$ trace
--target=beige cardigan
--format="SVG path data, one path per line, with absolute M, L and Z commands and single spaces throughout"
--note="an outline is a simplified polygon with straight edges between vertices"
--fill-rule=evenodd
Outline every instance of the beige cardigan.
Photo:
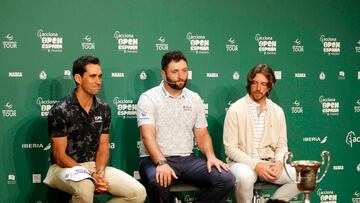
M 231 167 L 231 165 L 236 162 L 247 164 L 253 169 L 254 169 L 259 160 L 253 159 L 251 156 L 253 145 L 253 128 L 251 120 L 251 110 L 245 96 L 231 105 L 227 112 L 224 123 L 223 141 L 224 143 L 225 153 L 227 157 L 227 161 Z M 260 142 L 258 154 L 259 153 L 261 159 L 271 159 L 277 161 L 282 161 L 284 154 L 288 151 L 287 142 L 287 134 L 285 116 L 282 108 L 270 100 L 267 100 L 269 108 L 266 113 L 264 134 Z

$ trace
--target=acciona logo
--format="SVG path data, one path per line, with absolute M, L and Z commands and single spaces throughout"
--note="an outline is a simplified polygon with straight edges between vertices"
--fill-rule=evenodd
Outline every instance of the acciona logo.
M 121 99 L 118 97 L 114 97 L 113 102 L 113 103 L 116 107 L 117 111 L 117 115 L 118 117 L 129 118 L 136 118 L 136 116 L 137 104 L 132 100 L 125 99 Z
M 327 98 L 321 95 L 319 98 L 319 101 L 322 106 L 322 112 L 324 115 L 331 116 L 338 116 L 340 111 L 340 103 L 334 98 Z
M 133 53 L 138 53 L 139 45 L 139 39 L 135 37 L 135 35 L 134 34 L 120 33 L 119 31 L 115 31 L 114 34 L 114 38 L 117 40 L 118 48 L 119 51 L 125 53 L 130 53 L 135 54 Z
M 188 32 L 186 36 L 186 38 L 189 42 L 190 46 L 190 50 L 192 53 L 199 54 L 208 54 L 210 50 L 210 42 L 208 38 L 207 40 L 207 37 L 203 35 L 194 34 L 190 32 Z
M 277 51 L 277 41 L 272 38 L 274 37 L 268 36 L 260 36 L 262 35 L 258 33 L 255 35 L 255 39 L 258 43 L 258 47 L 259 53 L 261 53 L 265 55 L 275 55 Z
M 40 29 L 37 31 L 37 35 L 41 41 L 41 47 L 44 51 L 51 52 L 62 52 L 63 46 L 63 39 L 58 33 L 54 32 L 47 32 L 42 29 Z
M 36 102 L 40 107 L 40 111 L 41 109 L 40 115 L 43 117 L 47 117 L 50 110 L 54 104 L 58 102 L 57 100 L 46 100 L 41 97 L 38 97 L 36 101 Z
M 360 136 L 356 136 L 355 132 L 351 131 L 347 133 L 345 140 L 346 144 L 347 144 L 352 148 L 355 143 L 359 143 L 360 141 Z
M 338 38 L 328 37 L 324 36 L 326 35 L 321 35 L 320 38 L 320 42 L 322 43 L 323 47 L 323 53 L 329 55 L 340 55 L 341 45 L 341 43 L 336 39 Z
M 337 194 L 333 191 L 327 191 L 320 188 L 316 192 L 320 200 L 320 203 L 337 203 Z

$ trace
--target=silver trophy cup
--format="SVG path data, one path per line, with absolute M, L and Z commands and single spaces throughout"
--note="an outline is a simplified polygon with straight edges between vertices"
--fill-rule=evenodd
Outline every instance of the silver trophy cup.
M 314 191 L 315 188 L 317 183 L 321 181 L 325 176 L 327 172 L 330 165 L 330 152 L 326 151 L 322 151 L 321 155 L 322 159 L 322 162 L 311 160 L 304 160 L 292 161 L 293 154 L 291 152 L 287 152 L 284 157 L 284 161 L 283 162 L 285 170 L 290 179 L 296 183 L 297 183 L 297 187 L 302 194 L 303 192 L 303 198 L 302 203 L 310 203 L 310 193 Z M 296 180 L 293 180 L 286 169 L 285 165 L 289 159 L 290 163 L 289 161 L 290 166 L 295 167 L 296 173 Z M 326 168 L 323 174 L 320 179 L 318 179 L 317 174 L 319 169 L 325 162 L 325 155 L 327 155 L 327 163 Z

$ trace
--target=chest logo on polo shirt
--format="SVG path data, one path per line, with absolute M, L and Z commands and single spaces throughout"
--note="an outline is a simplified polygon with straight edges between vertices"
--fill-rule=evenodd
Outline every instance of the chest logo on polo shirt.
M 183 110 L 186 111 L 191 112 L 192 110 L 192 106 L 190 105 L 183 105 Z
M 102 117 L 100 116 L 95 116 L 94 119 L 95 123 L 101 123 L 102 121 Z

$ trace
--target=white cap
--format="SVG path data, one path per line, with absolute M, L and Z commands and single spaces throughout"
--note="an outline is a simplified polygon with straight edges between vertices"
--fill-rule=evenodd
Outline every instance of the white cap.
M 71 168 L 68 168 L 64 169 L 62 173 L 62 178 L 63 176 L 65 180 L 78 181 L 85 180 L 83 179 L 88 179 L 92 180 L 96 185 L 96 181 L 92 176 L 91 178 L 91 173 L 85 168 L 81 166 L 75 166 Z

